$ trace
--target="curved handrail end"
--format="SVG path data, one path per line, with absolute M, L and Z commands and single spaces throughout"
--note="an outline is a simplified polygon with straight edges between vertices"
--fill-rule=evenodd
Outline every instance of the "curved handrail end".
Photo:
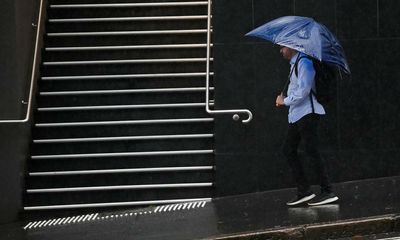
M 253 113 L 252 115 L 251 111 L 247 110 L 244 110 L 245 112 L 248 116 L 248 118 L 243 120 L 242 121 L 243 124 L 246 124 L 250 122 L 253 118 Z M 234 114 L 232 117 L 232 118 L 234 121 L 238 121 L 240 118 L 241 117 L 237 114 Z

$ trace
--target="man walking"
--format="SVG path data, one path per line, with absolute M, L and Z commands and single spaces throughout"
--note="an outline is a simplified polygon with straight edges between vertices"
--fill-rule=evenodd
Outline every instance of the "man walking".
M 339 199 L 332 191 L 332 187 L 329 180 L 325 164 L 319 153 L 318 144 L 318 133 L 317 133 L 319 117 L 326 113 L 323 107 L 316 99 L 315 94 L 315 82 L 314 78 L 316 74 L 312 60 L 306 55 L 288 47 L 282 46 L 280 52 L 284 58 L 290 61 L 291 67 L 289 78 L 290 82 L 287 93 L 287 98 L 282 94 L 276 97 L 276 107 L 289 106 L 288 120 L 289 124 L 288 131 L 284 145 L 283 152 L 290 166 L 297 185 L 297 195 L 294 199 L 287 202 L 287 205 L 292 206 L 307 202 L 309 206 L 320 205 L 334 202 Z M 309 183 L 304 171 L 303 165 L 298 156 L 297 150 L 301 139 L 304 143 L 306 153 L 310 158 L 315 171 L 319 178 L 321 189 L 321 194 L 317 196 L 311 192 Z

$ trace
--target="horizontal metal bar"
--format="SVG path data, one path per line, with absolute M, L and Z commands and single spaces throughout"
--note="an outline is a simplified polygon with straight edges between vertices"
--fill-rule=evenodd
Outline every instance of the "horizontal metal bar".
M 205 106 L 205 103 L 176 103 L 174 104 L 154 104 L 132 105 L 114 105 L 92 106 L 85 106 L 63 107 L 48 107 L 38 108 L 39 113 L 40 112 L 69 111 L 78 111 L 99 110 L 111 110 L 132 109 L 150 109 L 161 108 L 159 109 L 168 108 L 180 108 L 201 107 Z M 211 106 L 214 103 L 210 103 Z
M 120 22 L 125 21 L 158 21 L 179 20 L 198 20 L 207 19 L 207 15 L 192 15 L 190 16 L 162 16 L 140 17 L 120 17 L 98 18 L 80 18 L 58 19 L 49 19 L 50 24 L 51 23 L 61 23 L 80 22 L 116 22 L 116 21 Z
M 127 35 L 153 35 L 174 34 L 194 34 L 207 33 L 207 29 L 191 29 L 187 30 L 163 30 L 141 31 L 122 31 L 100 32 L 75 32 L 53 33 L 47 33 L 48 38 L 49 37 L 59 37 L 80 36 L 106 36 Z
M 97 79 L 115 79 L 136 78 L 155 78 L 176 77 L 199 77 L 206 76 L 206 73 L 202 72 L 194 72 L 192 73 L 170 73 L 148 74 L 133 74 L 111 75 L 97 75 L 75 76 L 53 76 L 43 77 L 40 79 L 45 80 L 76 80 Z M 210 75 L 214 75 L 213 71 L 212 73 L 211 71 Z
M 143 168 L 121 169 L 114 169 L 92 170 L 87 170 L 65 171 L 42 172 L 35 172 L 29 173 L 29 176 L 56 176 L 79 175 L 86 175 L 105 174 L 128 173 L 143 173 L 166 172 L 171 172 L 194 171 L 209 171 L 214 169 L 214 166 L 193 166 L 191 167 L 171 167 L 149 168 Z
M 82 95 L 115 94 L 121 94 L 142 93 L 162 93 L 183 92 L 200 92 L 205 90 L 205 88 L 203 87 L 194 87 L 192 88 L 170 88 L 148 89 L 134 89 L 112 90 L 102 90 L 80 91 L 71 91 L 49 92 L 40 92 L 41 97 L 42 96 L 56 96 L 77 95 Z M 214 88 L 210 86 L 209 90 L 214 90 Z
M 166 44 L 162 45 L 136 45 L 114 46 L 98 46 L 76 47 L 50 47 L 44 49 L 47 51 L 77 51 L 108 50 L 133 50 L 154 49 L 177 49 L 198 48 L 206 48 L 208 44 Z M 213 47 L 213 43 L 209 46 Z
M 133 64 L 154 63 L 177 63 L 198 62 L 205 62 L 208 60 L 205 58 L 175 58 L 171 59 L 139 59 L 117 60 L 106 60 L 84 61 L 69 61 L 47 62 L 43 62 L 43 65 L 48 66 L 70 65 L 85 65 L 106 64 Z M 213 61 L 213 58 L 211 58 L 210 61 Z
M 207 122 L 211 122 L 215 120 L 212 118 L 188 118 L 186 119 L 164 119 L 142 120 L 138 120 L 116 121 L 107 121 L 85 122 L 74 122 L 52 123 L 36 123 L 35 126 L 38 127 L 63 127 L 84 126 L 96 126 L 129 125 L 139 125 L 156 124 L 179 123 L 192 123 Z
M 48 155 L 37 155 L 31 156 L 31 159 L 37 160 L 40 159 L 60 159 L 83 158 L 95 158 L 118 157 L 127 157 L 150 156 L 160 156 L 183 155 L 192 155 L 209 154 L 213 154 L 215 150 L 184 150 L 180 151 L 163 151 L 141 152 L 131 152 L 109 153 L 99 153 L 77 154 L 70 154 Z
M 83 142 L 95 142 L 122 141 L 126 141 L 149 140 L 154 140 L 177 139 L 183 139 L 206 138 L 211 138 L 215 135 L 213 134 L 183 134 L 179 135 L 161 135 L 139 136 L 133 136 L 111 137 L 107 137 L 85 138 L 75 138 L 53 139 L 41 139 L 33 140 L 34 143 L 60 143 Z
M 110 207 L 131 206 L 153 205 L 164 204 L 172 204 L 190 202 L 206 201 L 209 202 L 213 200 L 210 198 L 197 198 L 195 199 L 177 199 L 161 200 L 143 201 L 121 202 L 99 203 L 77 204 L 56 205 L 40 206 L 28 206 L 24 207 L 24 210 L 30 211 L 35 210 L 44 210 L 65 209 L 69 209 L 92 208 Z
M 131 136 L 109 137 L 105 137 L 83 138 L 75 138 L 53 139 L 39 139 L 33 140 L 33 143 L 60 143 L 83 142 L 98 142 L 121 141 L 127 141 L 150 140 L 154 140 L 177 139 L 186 139 L 207 138 L 211 138 L 215 135 L 213 134 L 183 134 L 179 135 L 160 135 L 138 136 Z
M 191 183 L 169 184 L 156 184 L 134 185 L 128 185 L 106 186 L 83 187 L 52 188 L 38 189 L 27 189 L 26 192 L 29 193 L 47 193 L 70 192 L 76 192 L 99 191 L 122 190 L 135 190 L 158 189 L 181 188 L 189 188 L 208 187 L 212 187 L 214 183 L 208 182 L 204 183 Z
M 50 8 L 110 8 L 141 7 L 166 7 L 187 6 L 202 6 L 207 5 L 207 1 L 198 1 L 196 2 L 164 2 L 142 3 L 121 3 L 99 4 L 64 4 L 50 5 Z

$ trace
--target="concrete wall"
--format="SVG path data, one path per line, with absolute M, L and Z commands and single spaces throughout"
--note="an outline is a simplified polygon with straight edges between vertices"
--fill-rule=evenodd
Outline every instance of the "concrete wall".
M 337 93 L 336 102 L 330 104 L 327 110 L 329 115 L 321 122 L 321 136 L 322 152 L 328 163 L 332 179 L 335 182 L 395 175 L 400 175 L 399 155 L 400 134 L 400 102 L 397 98 L 399 91 L 400 63 L 397 59 L 400 55 L 400 30 L 398 26 L 400 2 L 393 0 L 216 0 L 213 7 L 214 15 L 214 78 L 216 89 L 215 103 L 217 109 L 234 108 L 249 108 L 254 114 L 254 120 L 247 125 L 232 121 L 230 116 L 218 117 L 216 123 L 217 196 L 267 190 L 294 186 L 287 164 L 281 153 L 281 147 L 287 130 L 287 109 L 276 109 L 274 100 L 287 79 L 289 64 L 279 55 L 279 50 L 270 43 L 243 36 L 249 31 L 275 18 L 287 15 L 296 15 L 312 17 L 326 25 L 338 37 L 344 48 L 353 74 L 337 83 Z

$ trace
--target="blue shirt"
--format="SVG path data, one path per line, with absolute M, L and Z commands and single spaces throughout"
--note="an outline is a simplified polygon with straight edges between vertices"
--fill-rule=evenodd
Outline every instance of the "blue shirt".
M 313 64 L 311 60 L 307 58 L 301 58 L 298 63 L 297 70 L 298 75 L 296 76 L 294 69 L 290 78 L 290 82 L 287 93 L 287 96 L 284 100 L 284 104 L 289 107 L 288 119 L 289 123 L 294 123 L 301 119 L 304 116 L 313 112 L 311 103 L 310 94 L 312 98 L 314 107 L 314 112 L 317 114 L 324 115 L 325 111 L 322 105 L 318 102 L 313 94 L 311 94 L 311 89 L 315 90 L 315 83 L 314 79 L 315 75 L 315 70 Z M 299 56 L 307 56 L 302 53 L 298 53 L 292 57 L 290 62 L 292 71 L 295 64 L 297 58 L 299 54 L 302 54 Z

